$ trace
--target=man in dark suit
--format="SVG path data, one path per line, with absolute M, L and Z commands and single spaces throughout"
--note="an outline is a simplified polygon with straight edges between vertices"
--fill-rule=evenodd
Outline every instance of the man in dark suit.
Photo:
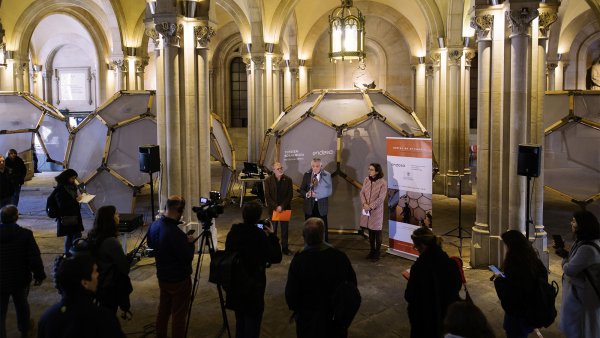
M 18 155 L 16 149 L 10 149 L 8 152 L 8 157 L 5 159 L 6 163 L 6 167 L 10 168 L 12 171 L 13 186 L 14 190 L 12 198 L 12 204 L 18 207 L 19 199 L 22 185 L 24 184 L 25 178 L 27 174 L 27 168 L 24 162 Z
M 322 219 L 324 223 L 324 237 L 326 242 L 328 242 L 328 224 L 327 220 L 328 206 L 328 198 L 332 193 L 332 178 L 330 173 L 322 169 L 321 158 L 314 158 L 311 162 L 311 170 L 310 170 L 304 174 L 300 190 L 301 195 L 305 198 L 304 205 L 305 220 L 311 217 L 316 217 Z
M 291 202 L 293 195 L 293 188 L 292 179 L 288 176 L 284 174 L 284 170 L 280 162 L 275 162 L 272 167 L 273 175 L 270 175 L 265 181 L 265 199 L 270 215 L 275 211 L 280 212 L 291 209 Z M 288 247 L 288 221 L 273 221 L 273 228 L 275 235 L 277 235 L 278 223 L 281 225 L 281 238 L 282 252 L 287 255 L 292 255 L 292 253 Z

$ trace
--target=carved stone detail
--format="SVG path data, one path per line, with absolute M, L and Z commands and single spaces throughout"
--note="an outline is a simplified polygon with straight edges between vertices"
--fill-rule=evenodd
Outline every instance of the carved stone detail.
M 465 67 L 471 67 L 471 63 L 472 61 L 475 57 L 476 56 L 476 52 L 472 50 L 467 50 L 469 51 L 465 51 Z
M 194 34 L 196 41 L 196 48 L 208 48 L 208 46 L 212 37 L 215 36 L 216 32 L 212 27 L 208 26 L 198 26 L 194 27 Z
M 128 67 L 127 62 L 123 59 L 115 59 L 110 61 L 110 69 L 113 70 L 118 70 L 122 72 L 126 72 L 128 71 Z
M 149 37 L 149 39 L 151 39 L 155 47 L 158 47 L 159 43 L 159 37 L 160 37 L 156 29 L 152 28 L 146 28 L 145 31 L 145 35 Z
M 145 67 L 148 66 L 149 63 L 148 58 L 144 58 L 135 62 L 136 72 L 138 74 L 143 74 L 145 70 Z
M 183 25 L 178 25 L 174 23 L 166 22 L 161 23 L 157 23 L 155 26 L 156 31 L 161 34 L 163 39 L 163 43 L 167 46 L 175 47 L 180 48 L 180 40 L 183 29 Z
M 435 53 L 431 53 L 430 58 L 434 66 L 439 66 L 441 58 L 441 55 L 439 53 L 433 52 Z
M 539 26 L 540 36 L 544 38 L 548 38 L 549 27 L 558 19 L 557 10 L 543 9 L 539 11 L 539 20 L 538 18 Z
M 280 67 L 281 63 L 283 60 L 282 56 L 273 56 L 272 59 L 272 64 L 273 70 L 277 70 L 276 71 L 280 70 Z
M 513 35 L 524 35 L 528 34 L 528 30 L 531 23 L 539 14 L 538 9 L 531 9 L 527 7 L 523 7 L 523 8 L 515 10 L 508 10 L 505 14 L 508 24 L 511 29 Z
M 557 63 L 548 63 L 546 66 L 547 70 L 547 73 L 555 72 L 553 71 L 556 69 L 558 65 Z
M 462 49 L 450 49 L 448 53 L 448 57 L 449 65 L 452 66 L 459 66 L 461 61 L 462 55 L 463 54 Z
M 475 29 L 477 34 L 478 40 L 488 39 L 493 25 L 493 21 L 494 17 L 490 14 L 483 14 L 485 15 L 476 16 L 471 18 L 470 26 Z

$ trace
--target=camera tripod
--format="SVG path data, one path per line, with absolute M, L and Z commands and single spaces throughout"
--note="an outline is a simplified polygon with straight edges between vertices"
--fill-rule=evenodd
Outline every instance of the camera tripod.
M 213 220 L 206 222 L 201 220 L 202 228 L 202 232 L 197 239 L 201 240 L 200 241 L 198 253 L 198 258 L 196 266 L 190 302 L 186 324 L 185 337 L 187 337 L 191 315 L 192 306 L 198 289 L 199 276 L 201 268 L 203 255 L 205 246 L 208 246 L 208 251 L 211 256 L 215 251 L 215 249 L 210 228 Z M 229 328 L 222 289 L 220 284 L 217 284 L 217 287 L 223 321 L 223 326 L 218 335 L 219 337 L 226 330 L 229 338 L 231 338 L 231 334 Z
M 457 247 L 459 252 L 459 256 L 462 258 L 463 239 L 467 238 L 471 238 L 471 233 L 468 229 L 463 229 L 462 224 L 462 175 L 458 175 L 458 185 L 459 189 L 458 196 L 458 226 L 451 230 L 443 234 L 442 236 L 446 236 L 455 237 L 459 239 L 459 244 Z M 458 230 L 458 235 L 453 234 Z M 467 234 L 467 236 L 463 235 L 463 232 Z

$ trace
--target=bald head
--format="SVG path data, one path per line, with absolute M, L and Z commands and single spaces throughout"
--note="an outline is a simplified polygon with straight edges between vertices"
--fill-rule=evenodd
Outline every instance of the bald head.
M 313 217 L 308 219 L 304 222 L 304 226 L 303 235 L 305 242 L 305 244 L 311 246 L 315 246 L 319 245 L 323 243 L 324 235 L 324 222 L 319 218 Z

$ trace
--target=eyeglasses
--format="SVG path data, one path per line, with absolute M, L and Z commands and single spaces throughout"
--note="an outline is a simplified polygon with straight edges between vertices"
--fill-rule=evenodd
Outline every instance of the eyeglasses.
M 283 168 L 281 167 L 277 167 L 279 168 L 274 168 L 274 170 L 283 170 Z

